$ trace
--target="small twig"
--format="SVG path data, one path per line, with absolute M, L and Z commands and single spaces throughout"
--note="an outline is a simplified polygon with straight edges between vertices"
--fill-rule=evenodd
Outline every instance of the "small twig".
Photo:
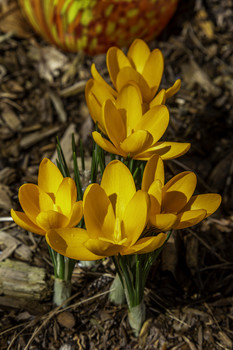
M 194 237 L 200 241 L 202 245 L 203 245 L 214 255 L 221 261 L 225 263 L 229 263 L 228 261 L 223 258 L 222 257 L 222 256 L 217 253 L 218 252 L 213 251 L 213 249 L 200 237 L 192 230 L 189 228 L 186 229 L 194 236 Z
M 80 306 L 82 304 L 98 298 L 104 295 L 108 294 L 114 290 L 115 289 L 110 289 L 110 290 L 103 292 L 89 298 L 83 300 L 74 304 L 70 305 L 69 305 L 61 310 L 60 310 L 56 313 L 59 313 L 71 308 L 74 307 Z M 68 300 L 69 301 L 69 299 L 65 302 L 66 304 Z
M 25 324 L 25 327 L 18 333 L 13 337 L 7 349 L 8 350 L 10 350 L 11 347 L 19 335 L 23 333 L 27 328 L 31 326 L 35 323 L 41 318 L 39 317 L 36 318 L 31 321 L 25 322 L 21 324 L 10 328 L 6 330 L 1 333 L 0 334 L 1 335 L 10 331 L 19 327 L 20 327 Z
M 79 93 L 83 93 L 85 90 L 85 88 L 87 81 L 79 81 L 73 85 L 66 88 L 60 91 L 60 96 L 65 97 L 67 97 L 79 94 Z
M 161 299 L 156 293 L 157 298 L 155 299 L 154 297 L 154 299 L 159 306 L 163 308 L 166 312 L 166 313 L 168 316 L 170 318 L 178 322 L 183 325 L 187 326 L 187 327 L 191 328 L 191 326 L 187 323 L 182 320 L 181 320 L 173 314 L 171 310 L 170 310 L 165 306 L 162 304 Z M 155 309 L 151 308 L 149 309 L 153 310 Z M 159 302 L 158 300 L 159 298 Z
M 10 224 L 7 226 L 1 228 L 1 231 L 7 231 L 7 230 L 12 228 L 16 226 L 16 225 L 17 224 L 13 223 L 11 224 Z
M 8 222 L 13 221 L 12 217 L 8 216 L 10 217 L 6 216 L 8 217 L 0 217 L 0 222 L 7 222 L 10 221 Z
M 46 317 L 40 326 L 35 329 L 31 337 L 25 347 L 24 350 L 28 350 L 34 338 L 38 333 L 47 323 L 52 317 L 59 313 L 74 307 L 80 306 L 82 304 L 98 298 L 102 296 L 111 292 L 111 290 L 109 290 L 102 293 L 96 295 L 92 297 L 82 300 L 81 301 L 63 308 L 63 304 L 64 305 L 68 302 L 76 297 L 79 293 L 79 292 L 74 295 L 68 299 L 64 301 L 61 305 L 57 307 L 48 314 L 48 317 L 47 315 L 43 316 Z M 7 349 L 8 350 L 11 348 Z
M 233 269 L 233 263 L 227 262 L 226 263 L 218 264 L 213 265 L 205 267 L 200 269 L 200 272 L 207 271 L 205 270 L 217 269 L 222 268 L 220 269 L 229 268 L 232 266 Z
M 196 348 L 194 344 L 193 345 L 193 341 L 192 343 L 191 340 L 187 337 L 183 335 L 182 337 L 187 345 L 189 346 L 190 350 L 196 350 Z
M 212 319 L 216 325 L 220 332 L 221 330 L 222 332 L 221 326 L 220 328 L 219 324 L 212 311 L 208 304 L 205 302 L 204 301 L 204 305 L 208 311 Z
M 9 332 L 20 327 L 24 325 L 26 325 L 25 328 L 23 328 L 23 330 L 27 328 L 26 327 L 29 323 L 32 323 L 32 321 L 26 321 L 26 322 L 19 324 L 15 326 L 9 328 L 1 332 L 0 331 L 0 336 L 4 335 L 4 334 Z M 21 330 L 19 334 L 18 332 L 18 335 L 22 332 Z M 36 319 L 32 320 L 35 321 L 35 320 Z

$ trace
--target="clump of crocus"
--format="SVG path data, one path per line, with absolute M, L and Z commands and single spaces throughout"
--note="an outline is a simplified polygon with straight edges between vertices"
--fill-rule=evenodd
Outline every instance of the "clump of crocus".
M 47 242 L 53 249 L 61 254 L 77 260 L 94 260 L 112 256 L 119 277 L 124 290 L 129 310 L 129 322 L 137 335 L 145 318 L 145 308 L 143 300 L 143 293 L 146 281 L 151 265 L 158 255 L 163 245 L 169 237 L 173 228 L 182 228 L 196 224 L 215 211 L 221 203 L 221 197 L 216 194 L 206 194 L 192 197 L 196 184 L 196 176 L 191 172 L 185 172 L 176 176 L 164 186 L 164 172 L 162 159 L 155 155 L 147 162 L 142 181 L 142 190 L 136 191 L 134 179 L 129 169 L 122 162 L 115 160 L 108 164 L 103 174 L 101 184 L 90 184 L 85 191 L 83 202 L 86 229 L 77 228 L 53 229 L 49 230 L 46 235 Z
M 21 227 L 36 234 L 45 235 L 48 230 L 54 228 L 59 228 L 63 229 L 67 227 L 74 227 L 79 223 L 83 215 L 83 210 L 82 201 L 77 201 L 77 189 L 74 180 L 68 176 L 64 178 L 59 169 L 50 160 L 45 158 L 42 161 L 39 167 L 38 181 L 38 185 L 32 184 L 25 184 L 20 187 L 18 196 L 23 212 L 11 210 L 11 215 L 14 221 Z M 53 300 L 56 305 L 61 305 L 66 299 L 70 297 L 71 291 L 71 277 L 75 262 L 67 257 L 62 256 L 49 248 L 50 254 L 53 262 L 55 279 L 54 282 L 54 291 Z
M 105 138 L 97 131 L 93 132 L 93 137 L 96 143 L 103 149 L 111 153 L 119 155 L 125 158 L 129 157 L 135 159 L 145 160 L 149 159 L 152 154 L 159 154 L 164 159 L 170 159 L 178 157 L 187 152 L 190 147 L 190 143 L 183 143 L 163 141 L 158 142 L 166 130 L 169 122 L 169 113 L 167 107 L 163 105 L 159 105 L 152 107 L 145 113 L 143 113 L 142 102 L 142 96 L 140 91 L 137 86 L 131 85 L 126 85 L 120 91 L 115 102 L 109 99 L 104 102 L 102 108 L 102 114 L 96 115 L 99 128 L 107 135 L 110 141 Z M 92 106 L 97 102 L 95 101 Z
M 135 183 L 132 175 L 126 165 L 119 161 L 115 160 L 108 164 L 103 174 L 101 184 L 90 184 L 85 191 L 83 201 L 86 230 L 79 228 L 52 229 L 47 232 L 46 237 L 48 244 L 56 251 L 73 259 L 90 260 L 100 259 L 106 257 L 112 257 L 125 293 L 129 310 L 129 322 L 137 335 L 145 318 L 143 298 L 143 294 L 146 278 L 148 274 L 148 268 L 143 270 L 140 262 L 144 261 L 148 254 L 157 250 L 162 246 L 167 238 L 167 234 L 163 233 L 148 235 L 145 229 L 147 225 L 150 212 L 150 197 L 146 191 L 140 190 L 136 191 Z M 142 260 L 138 257 L 142 255 Z
M 169 123 L 169 113 L 167 109 L 164 105 L 167 98 L 175 94 L 180 89 L 180 82 L 179 78 L 168 90 L 163 89 L 157 94 L 163 73 L 164 65 L 163 55 L 160 50 L 156 49 L 151 52 L 146 43 L 140 39 L 136 39 L 130 47 L 127 56 L 121 50 L 116 47 L 110 48 L 107 53 L 107 66 L 112 83 L 115 89 L 105 82 L 92 64 L 92 74 L 94 79 L 90 79 L 86 86 L 86 99 L 90 114 L 102 133 L 103 133 L 109 138 L 110 142 L 99 133 L 95 131 L 93 137 L 96 143 L 103 149 L 111 153 L 119 155 L 125 158 L 130 158 L 142 160 L 147 160 L 154 154 L 158 154 L 164 159 L 170 159 L 178 157 L 187 152 L 190 147 L 189 143 L 167 142 L 163 142 L 159 141 L 163 135 Z
M 175 176 L 165 184 L 164 181 L 164 168 L 162 160 L 159 156 L 155 155 L 149 159 L 145 168 L 142 181 L 142 190 L 147 191 L 150 196 L 151 202 L 151 210 L 150 214 L 149 225 L 153 226 L 159 232 L 163 231 L 164 232 L 174 229 L 183 229 L 195 225 L 216 211 L 221 203 L 221 195 L 212 193 L 202 194 L 193 196 L 197 181 L 196 175 L 190 171 L 183 172 Z
M 142 254 L 153 251 L 161 246 L 164 242 L 166 238 L 166 234 L 162 233 L 152 237 L 141 237 L 143 231 L 147 224 L 150 211 L 150 201 L 148 193 L 142 190 L 136 191 L 135 184 L 132 175 L 129 170 L 122 162 L 115 160 L 108 164 L 104 172 L 102 179 L 101 184 L 92 184 L 88 186 L 84 193 L 83 205 L 84 209 L 84 217 L 86 229 L 77 228 L 55 229 L 49 230 L 46 235 L 47 242 L 53 249 L 64 255 L 77 260 L 93 260 L 100 259 L 104 257 L 117 255 Z

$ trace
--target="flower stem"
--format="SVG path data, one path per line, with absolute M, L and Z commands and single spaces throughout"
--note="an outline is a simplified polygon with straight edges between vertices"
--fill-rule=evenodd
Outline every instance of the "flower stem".
M 137 336 L 138 336 L 140 332 L 142 326 L 146 318 L 146 310 L 143 298 L 140 303 L 133 307 L 128 309 L 128 317 L 129 323 L 136 337 Z
M 55 277 L 54 282 L 53 299 L 53 303 L 57 306 L 59 306 L 65 302 L 71 295 L 71 280 L 72 274 L 75 264 L 75 260 L 65 257 L 56 252 L 50 247 L 48 245 L 54 268 L 54 275 Z
M 67 306 L 64 302 L 71 296 L 71 280 L 64 280 L 59 278 L 55 278 L 54 280 L 54 284 L 53 303 L 57 306 L 59 306 L 63 304 L 64 303 L 63 308 L 65 306 Z
M 122 284 L 121 280 L 118 273 L 117 273 L 114 280 L 113 281 L 110 288 L 109 300 L 116 305 L 121 305 L 125 303 L 126 301 L 125 295 L 124 288 Z
M 112 286 L 116 287 L 116 293 L 120 294 L 116 296 L 113 291 L 111 296 L 110 292 L 110 299 L 117 304 L 116 300 L 122 298 L 124 293 L 128 306 L 128 317 L 130 325 L 133 330 L 135 335 L 138 336 L 143 323 L 145 320 L 145 306 L 143 297 L 144 293 L 144 289 L 145 281 L 142 277 L 142 263 L 143 261 L 140 256 L 136 254 L 137 255 L 122 256 L 120 255 L 113 257 L 113 261 L 116 267 L 117 274 Z M 121 283 L 121 288 L 120 285 L 120 281 Z
M 138 336 L 143 323 L 145 319 L 144 289 L 149 272 L 152 265 L 161 252 L 164 246 L 168 240 L 172 232 L 170 231 L 164 244 L 160 248 L 153 252 L 145 254 L 122 255 L 114 256 L 112 258 L 117 271 L 116 277 L 112 285 L 114 289 L 110 294 L 110 300 L 116 304 L 120 304 L 124 302 L 124 295 L 126 299 L 128 307 L 128 314 L 129 322 L 136 336 Z

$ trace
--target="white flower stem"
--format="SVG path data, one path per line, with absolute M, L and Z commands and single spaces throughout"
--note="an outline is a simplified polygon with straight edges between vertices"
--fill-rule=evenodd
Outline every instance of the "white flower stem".
M 114 280 L 113 281 L 110 288 L 109 300 L 116 305 L 120 305 L 125 303 L 126 301 L 126 299 L 124 289 L 118 273 L 117 273 Z
M 54 282 L 53 299 L 53 303 L 57 306 L 59 306 L 63 304 L 71 295 L 71 278 L 75 263 L 75 260 L 65 257 L 56 252 L 50 247 L 48 246 L 51 258 L 53 263 L 54 269 L 54 275 L 55 277 Z
M 146 311 L 145 307 L 144 300 L 142 300 L 141 303 L 131 308 L 129 308 L 128 313 L 128 317 L 129 323 L 134 332 L 135 336 L 138 336 L 140 332 L 142 326 L 145 320 Z
M 66 306 L 65 302 L 71 295 L 71 281 L 69 280 L 63 280 L 59 278 L 55 278 L 54 281 L 54 288 L 53 299 L 53 303 L 57 306 L 59 306 L 63 304 L 64 303 L 64 305 L 62 306 Z

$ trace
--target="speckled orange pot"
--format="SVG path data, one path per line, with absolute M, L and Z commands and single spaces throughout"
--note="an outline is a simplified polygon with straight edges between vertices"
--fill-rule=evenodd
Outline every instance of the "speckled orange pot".
M 164 28 L 176 10 L 178 0 L 77 0 L 18 0 L 21 8 L 33 27 L 43 38 L 64 50 L 72 52 L 76 52 L 81 50 L 89 54 L 94 54 L 104 52 L 111 46 L 115 45 L 120 47 L 127 46 L 136 38 L 141 38 L 148 41 L 158 35 Z

